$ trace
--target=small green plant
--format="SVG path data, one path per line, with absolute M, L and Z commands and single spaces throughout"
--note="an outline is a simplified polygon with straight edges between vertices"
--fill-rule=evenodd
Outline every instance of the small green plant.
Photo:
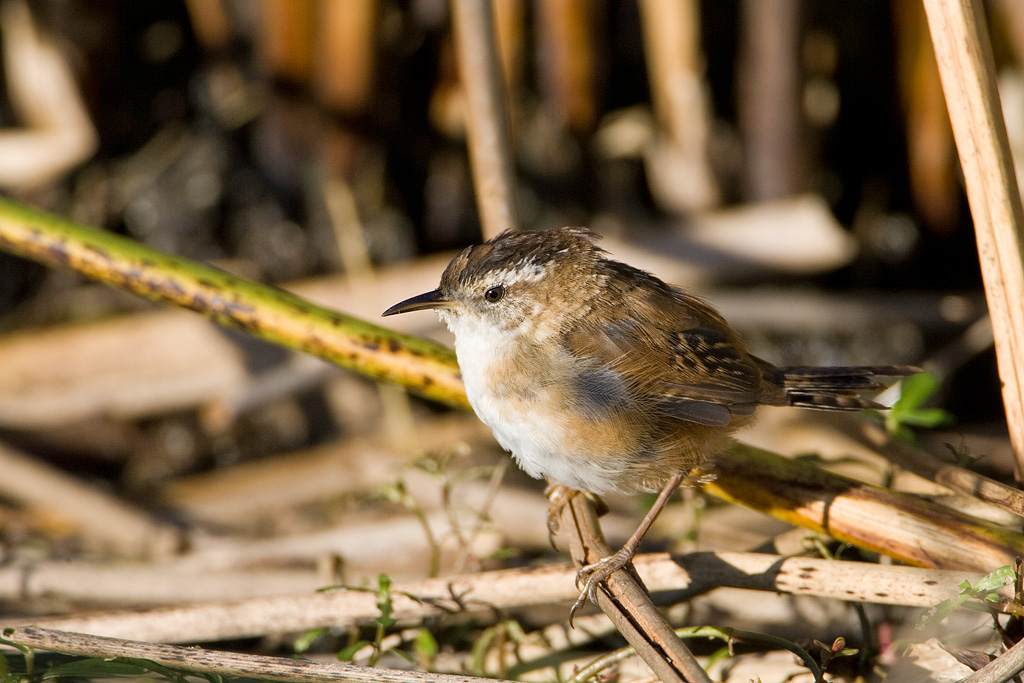
M 7 657 L 0 653 L 0 683 L 19 683 L 24 680 L 31 680 L 35 669 L 35 655 L 34 650 L 21 644 L 10 641 L 0 636 L 0 644 L 15 648 L 21 653 L 20 657 L 24 674 L 21 674 L 16 666 L 12 666 Z M 10 635 L 10 628 L 3 631 L 4 636 Z
M 433 634 L 428 630 L 424 628 L 420 628 L 412 642 L 413 648 L 413 656 L 419 668 L 424 671 L 431 671 L 434 667 L 435 660 L 439 651 L 439 645 Z
M 426 513 L 411 494 L 403 479 L 399 479 L 380 488 L 379 493 L 384 499 L 401 505 L 416 518 L 423 530 L 430 548 L 430 561 L 428 571 L 428 577 L 436 577 L 440 572 L 441 546 L 439 541 L 434 534 L 429 523 Z
M 328 633 L 329 629 L 323 627 L 309 629 L 299 636 L 293 644 L 293 651 L 300 654 L 306 652 L 312 645 L 316 641 Z
M 971 449 L 966 445 L 962 445 L 957 447 L 947 442 L 944 444 L 953 456 L 956 465 L 969 470 L 973 465 L 984 457 L 984 455 L 975 456 L 971 453 Z
M 827 672 L 834 661 L 841 657 L 847 657 L 857 655 L 860 651 L 856 648 L 847 648 L 845 638 L 840 636 L 830 645 L 816 639 L 812 642 L 819 648 L 819 662 L 822 672 Z
M 461 551 L 460 559 L 456 562 L 456 571 L 461 571 L 470 558 L 473 537 L 481 531 L 489 521 L 487 509 L 493 499 L 493 494 L 480 510 L 472 510 L 477 521 L 471 524 L 460 522 L 457 509 L 452 500 L 453 487 L 462 482 L 489 476 L 491 480 L 491 489 L 495 491 L 506 468 L 483 467 L 459 468 L 451 467 L 453 460 L 465 454 L 459 449 L 450 449 L 434 454 L 423 454 L 412 461 L 411 468 L 425 473 L 437 482 L 440 488 L 442 507 L 448 517 L 451 535 L 455 538 Z M 380 488 L 378 493 L 382 498 L 401 505 L 415 517 L 423 529 L 431 552 L 428 576 L 433 577 L 439 576 L 443 538 L 438 538 L 431 527 L 427 513 L 411 493 L 403 477 Z
M 983 577 L 974 585 L 965 580 L 959 584 L 960 592 L 957 597 L 944 600 L 925 611 L 917 621 L 916 625 L 919 630 L 928 625 L 943 622 L 957 607 L 979 607 L 989 610 L 1005 600 L 1003 596 L 998 593 L 998 589 L 1015 582 L 1017 577 L 1013 566 L 1005 565 Z
M 519 647 L 527 640 L 527 635 L 520 623 L 510 618 L 499 622 L 483 631 L 473 644 L 470 671 L 479 676 L 497 676 L 503 678 L 508 677 L 508 670 L 505 656 L 510 648 L 519 661 Z M 497 655 L 497 672 L 491 672 L 487 671 L 487 654 L 494 651 Z
M 906 378 L 901 383 L 901 395 L 885 416 L 885 425 L 889 434 L 911 441 L 915 438 L 910 427 L 932 428 L 953 422 L 953 416 L 944 409 L 932 407 L 923 407 L 924 403 L 935 394 L 941 383 L 935 375 L 928 373 L 920 373 Z
M 390 577 L 382 573 L 378 578 L 377 599 L 376 603 L 380 614 L 375 618 L 376 628 L 373 641 L 356 640 L 337 653 L 338 660 L 351 662 L 357 652 L 367 646 L 371 646 L 373 650 L 368 662 L 368 666 L 375 666 L 383 655 L 389 651 L 383 647 L 383 642 L 388 630 L 393 627 L 396 623 L 392 616 L 393 610 L 393 603 Z M 390 650 L 408 660 L 412 660 L 408 654 L 398 650 Z

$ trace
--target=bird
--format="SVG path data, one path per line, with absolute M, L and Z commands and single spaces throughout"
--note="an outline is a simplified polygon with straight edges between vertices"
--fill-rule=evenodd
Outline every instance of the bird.
M 704 300 L 639 269 L 613 259 L 595 243 L 600 236 L 585 227 L 568 227 L 544 230 L 508 230 L 455 256 L 441 275 L 439 287 L 390 306 L 383 316 L 433 308 L 454 335 L 455 351 L 471 408 L 528 475 L 588 494 L 659 492 L 657 499 L 631 538 L 615 553 L 581 569 L 576 580 L 583 589 L 570 617 L 612 573 L 628 566 L 657 515 L 686 478 L 729 444 L 735 431 L 751 423 L 758 405 L 791 406 L 824 410 L 857 410 L 884 407 L 863 395 L 884 387 L 879 378 L 906 376 L 920 371 L 909 365 L 848 367 L 776 366 L 752 354 L 723 316 Z

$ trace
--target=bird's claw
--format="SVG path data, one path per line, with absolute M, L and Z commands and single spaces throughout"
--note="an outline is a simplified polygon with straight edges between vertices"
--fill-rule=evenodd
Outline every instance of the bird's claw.
M 618 552 L 578 569 L 575 582 L 577 587 L 580 591 L 580 595 L 570 610 L 569 623 L 571 627 L 575 613 L 589 601 L 596 605 L 596 591 L 598 586 L 605 583 L 616 572 L 627 567 L 633 558 L 633 553 L 621 548 Z
M 551 483 L 545 488 L 544 492 L 549 501 L 549 506 L 547 516 L 547 524 L 549 535 L 549 541 L 554 549 L 555 546 L 555 539 L 560 529 L 560 518 L 563 510 L 579 492 L 575 490 L 560 484 Z

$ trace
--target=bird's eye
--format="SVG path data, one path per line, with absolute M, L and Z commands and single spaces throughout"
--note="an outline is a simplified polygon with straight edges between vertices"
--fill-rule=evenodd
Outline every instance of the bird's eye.
M 497 285 L 486 290 L 484 294 L 484 299 L 489 303 L 496 303 L 504 297 L 505 293 L 505 288 L 501 285 Z

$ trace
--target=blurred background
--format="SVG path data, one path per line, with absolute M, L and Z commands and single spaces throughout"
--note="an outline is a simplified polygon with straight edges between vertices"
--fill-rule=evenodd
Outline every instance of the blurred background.
M 931 441 L 936 451 L 970 452 L 1000 479 L 1013 478 L 972 226 L 923 10 L 918 0 L 598 0 L 496 1 L 494 5 L 511 120 L 522 227 L 590 226 L 614 255 L 706 296 L 742 332 L 756 352 L 777 363 L 835 364 L 928 363 L 943 382 L 934 401 L 958 420 Z M 447 3 L 442 0 L 3 0 L 0 4 L 0 46 L 5 67 L 0 104 L 0 184 L 10 196 L 164 250 L 278 285 L 369 319 L 402 298 L 433 288 L 452 251 L 481 240 L 466 146 L 466 117 Z M 306 550 L 270 550 L 257 561 L 305 565 L 333 553 L 349 563 L 351 579 L 377 571 L 384 557 L 353 559 L 337 537 L 316 545 L 308 535 L 379 520 L 382 509 L 431 516 L 430 503 L 410 498 L 408 477 L 425 477 L 445 491 L 470 473 L 485 484 L 504 460 L 476 424 L 395 391 L 210 325 L 186 312 L 168 311 L 80 277 L 0 253 L 0 443 L 15 456 L 50 466 L 137 510 L 172 539 L 149 533 L 126 540 L 90 527 L 89 513 L 48 509 L 54 499 L 20 483 L 0 493 L 0 557 L 198 553 L 238 534 L 264 540 L 306 533 Z M 1024 6 L 1011 0 L 985 2 L 1011 144 L 1024 146 Z M 532 533 L 505 531 L 481 547 L 462 537 L 434 570 L 496 565 L 545 553 L 541 512 Z M 82 596 L 32 602 L 5 597 L 14 612 L 46 613 L 94 603 Z M 430 314 L 387 323 L 445 339 Z M 399 564 L 382 565 L 395 575 L 423 573 L 422 560 Z

